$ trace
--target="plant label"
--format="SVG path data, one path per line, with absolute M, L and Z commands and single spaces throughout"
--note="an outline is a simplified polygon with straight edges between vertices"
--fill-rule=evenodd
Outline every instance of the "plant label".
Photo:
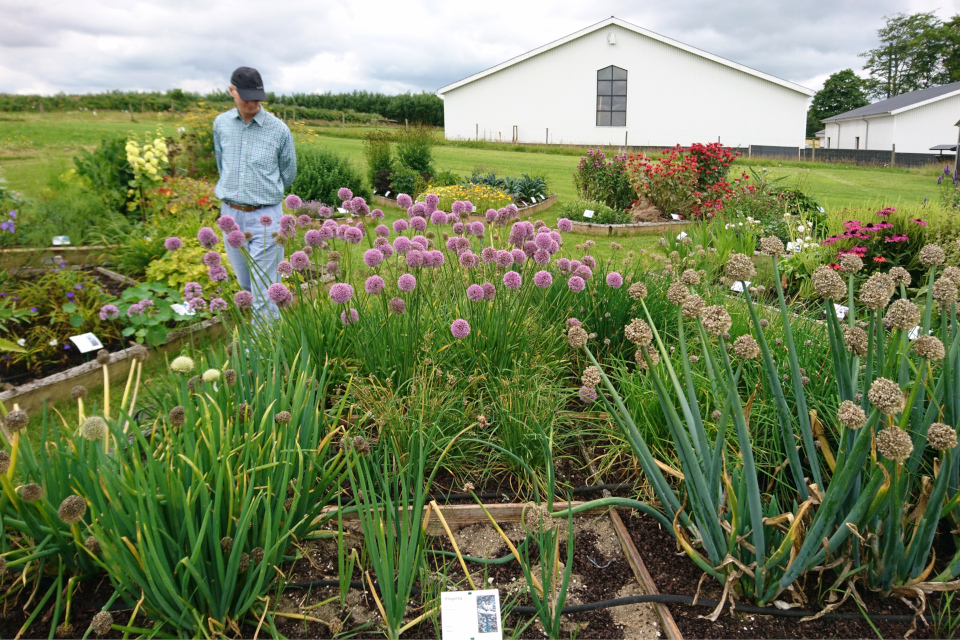
M 71 244 L 69 237 L 65 235 L 59 236 L 53 236 L 52 241 L 52 246 L 65 246 Z
M 671 218 L 674 220 L 681 220 L 681 216 L 678 214 L 670 214 Z
M 847 306 L 840 305 L 835 303 L 834 305 L 836 313 L 838 320 L 844 320 L 846 315 L 849 310 Z
M 583 213 L 583 217 L 586 218 L 593 218 L 594 216 L 594 211 L 592 210 L 585 210 Z
M 69 340 L 75 344 L 80 353 L 86 353 L 97 350 L 102 349 L 103 345 L 97 337 L 92 332 L 69 337 Z
M 389 197 L 391 192 L 391 191 L 387 190 L 384 197 Z
M 375 196 L 377 194 L 377 190 L 375 189 L 373 189 L 372 192 Z
M 499 591 L 495 589 L 476 591 L 441 592 L 441 631 L 443 640 L 502 640 L 503 636 L 502 630 Z
M 739 293 L 744 291 L 746 287 L 748 287 L 751 283 L 751 281 L 738 281 L 734 282 L 730 289 L 731 290 Z
M 681 232 L 681 233 L 677 235 L 677 241 L 683 241 L 681 240 L 689 235 L 685 232 Z
M 908 337 L 910 341 L 916 340 L 920 334 L 921 328 L 919 325 L 912 328 L 908 334 Z M 932 329 L 928 331 L 928 335 L 932 335 L 933 331 Z
M 337 211 L 342 214 L 346 214 L 347 212 L 347 210 L 341 207 L 337 207 Z
M 177 303 L 179 304 L 172 304 L 170 307 L 174 312 L 180 315 L 189 316 L 195 315 L 195 310 L 185 305 Z

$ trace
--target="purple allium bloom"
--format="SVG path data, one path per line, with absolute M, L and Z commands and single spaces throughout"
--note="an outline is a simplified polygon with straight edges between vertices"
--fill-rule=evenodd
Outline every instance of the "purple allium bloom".
M 469 300 L 476 302 L 483 300 L 484 296 L 483 288 L 479 285 L 475 284 L 471 284 L 467 289 L 466 293 Z
M 259 221 L 260 224 L 265 227 L 269 227 L 273 222 L 272 218 L 268 214 L 264 214 L 260 216 Z
M 545 250 L 540 249 L 535 252 L 533 257 L 535 262 L 540 265 L 544 265 L 549 264 L 550 260 L 550 253 Z
M 416 235 L 411 238 L 412 243 L 418 243 L 421 245 L 420 249 L 425 249 L 428 247 L 429 243 L 428 239 L 422 235 Z
M 399 207 L 404 208 L 408 208 L 413 205 L 412 199 L 408 194 L 402 193 L 397 196 L 397 203 Z
M 290 263 L 295 271 L 302 271 L 310 265 L 310 259 L 307 254 L 302 251 L 295 251 L 290 257 Z
M 414 204 L 408 212 L 408 217 L 413 218 L 411 217 L 424 216 L 426 213 L 426 207 L 423 202 Z
M 387 241 L 384 245 L 378 248 L 385 258 L 388 258 L 392 256 L 394 252 L 394 248 Z
M 442 266 L 445 262 L 445 258 L 442 252 L 437 250 L 430 251 L 433 261 L 433 266 L 438 267 Z
M 351 205 L 350 210 L 362 216 L 367 215 L 370 211 L 369 207 L 366 202 L 364 198 L 358 196 L 353 198 L 350 202 Z
M 284 200 L 284 204 L 291 209 L 299 209 L 303 204 L 302 199 L 294 194 L 289 194 Z
M 427 224 L 425 219 L 419 216 L 415 216 L 410 219 L 410 226 L 418 232 L 425 232 Z
M 374 295 L 379 295 L 385 287 L 384 280 L 377 274 L 366 279 L 365 284 L 365 290 L 367 294 Z
M 566 233 L 572 231 L 573 227 L 572 221 L 566 218 L 560 218 L 557 222 L 557 229 L 561 232 Z
M 437 266 L 435 262 L 434 255 L 434 251 L 421 251 L 422 259 L 422 266 L 426 268 L 431 268 Z
M 405 311 L 405 304 L 403 300 L 399 298 L 392 298 L 388 304 L 389 311 L 396 315 L 402 315 Z
M 566 323 L 568 328 L 571 327 L 577 326 L 581 326 L 581 323 L 578 318 L 572 317 L 568 319 Z
M 198 297 L 199 298 L 194 298 L 188 302 L 188 306 L 195 311 L 204 311 L 207 307 L 207 303 L 205 299 Z
M 312 223 L 312 219 L 308 214 L 303 214 L 298 216 L 297 220 L 299 225 L 304 227 Z
M 99 312 L 99 316 L 102 321 L 112 320 L 117 318 L 119 315 L 119 310 L 115 305 L 111 304 L 107 304 L 102 307 Z
M 479 257 L 467 249 L 459 254 L 459 262 L 462 267 L 468 269 L 475 267 L 479 262 Z
M 435 225 L 439 226 L 445 224 L 447 221 L 447 217 L 445 213 L 439 210 L 433 212 L 430 216 L 430 222 Z
M 522 248 L 524 252 L 528 257 L 532 258 L 538 249 L 533 241 L 525 241 Z
M 389 236 L 390 232 L 389 228 L 386 225 L 380 224 L 375 227 L 375 235 L 379 237 L 385 238 Z
M 557 266 L 558 270 L 562 273 L 566 273 L 570 271 L 570 267 L 571 263 L 567 258 L 561 258 L 557 260 Z
M 606 281 L 607 285 L 613 288 L 620 288 L 623 283 L 623 279 L 621 275 L 617 272 L 609 272 L 606 277 Z
M 185 284 L 184 289 L 184 298 L 189 301 L 192 298 L 202 296 L 203 294 L 202 286 L 198 283 L 192 281 Z
M 578 260 L 573 260 L 569 261 L 569 269 L 571 273 L 575 273 L 577 269 L 579 269 L 582 265 L 582 263 Z
M 198 239 L 200 243 L 204 248 L 211 249 L 217 244 L 219 240 L 217 235 L 210 227 L 202 227 L 198 232 Z
M 459 235 L 464 233 L 464 224 L 461 222 L 457 222 L 453 224 L 452 229 L 453 233 Z
M 127 317 L 139 316 L 143 313 L 143 309 L 140 303 L 134 303 L 129 306 L 127 310 Z
M 485 214 L 485 218 L 487 222 L 491 224 L 495 223 L 498 217 L 498 211 L 492 208 L 487 210 Z
M 353 199 L 353 193 L 350 189 L 345 187 L 341 187 L 337 192 L 338 198 L 342 201 L 347 201 Z
M 483 262 L 488 263 L 493 263 L 496 259 L 496 249 L 491 246 L 487 246 L 482 250 L 480 255 Z
M 568 286 L 570 290 L 576 293 L 583 291 L 585 287 L 585 283 L 583 279 L 579 276 L 574 275 L 568 281 Z
M 244 310 L 250 308 L 253 303 L 253 296 L 251 292 L 243 290 L 236 292 L 234 299 L 234 303 L 239 309 Z
M 496 287 L 491 283 L 483 283 L 482 287 L 484 294 L 484 300 L 493 300 L 496 295 Z
M 407 253 L 411 248 L 412 244 L 410 240 L 404 236 L 399 236 L 394 240 L 393 247 L 396 252 L 402 255 Z
M 342 312 L 340 316 L 342 323 L 346 325 L 352 325 L 357 323 L 359 319 L 357 310 L 354 308 L 349 308 L 349 317 L 347 314 L 348 312 L 346 310 Z
M 446 216 L 446 222 L 449 224 L 453 224 L 460 221 L 460 215 L 455 213 L 451 213 Z
M 582 386 L 579 391 L 579 395 L 580 399 L 583 403 L 588 404 L 595 402 L 597 398 L 597 394 L 596 390 L 590 387 L 586 386 Z
M 329 293 L 332 301 L 338 304 L 345 304 L 352 299 L 354 292 L 353 287 L 346 283 L 335 283 L 331 288 Z
M 593 256 L 589 255 L 585 255 L 582 260 L 582 263 L 587 266 L 592 270 L 596 268 L 596 261 Z
M 209 267 L 219 266 L 221 262 L 221 257 L 218 251 L 210 251 L 205 253 L 202 260 L 205 265 Z
M 307 245 L 313 247 L 318 247 L 323 242 L 323 238 L 320 231 L 315 229 L 312 229 L 307 231 L 304 238 Z
M 226 240 L 227 244 L 233 248 L 238 249 L 244 246 L 246 239 L 244 234 L 239 229 L 228 232 Z
M 420 268 L 423 264 L 423 254 L 421 250 L 417 249 L 411 249 L 406 255 L 405 259 L 407 267 L 414 268 Z
M 399 289 L 403 292 L 409 292 L 413 290 L 416 286 L 416 280 L 414 276 L 408 273 L 402 275 L 398 280 L 397 284 Z
M 522 265 L 526 261 L 527 257 L 524 251 L 520 249 L 514 249 L 510 252 L 513 257 L 515 264 Z
M 228 306 L 227 302 L 222 298 L 219 297 L 211 299 L 209 307 L 211 312 L 217 313 L 226 310 Z
M 509 289 L 513 290 L 517 289 L 521 286 L 522 282 L 521 276 L 518 272 L 514 271 L 508 271 L 503 278 L 503 282 L 505 286 Z
M 550 237 L 548 233 L 545 233 L 537 235 L 534 241 L 538 249 L 547 250 L 549 249 L 553 241 Z
M 218 228 L 225 233 L 228 233 L 238 228 L 238 226 L 235 220 L 232 216 L 227 215 L 223 215 L 218 218 L 217 223 Z
M 446 243 L 446 247 L 449 251 L 453 252 L 457 252 L 459 245 L 457 237 L 450 237 Z
M 318 213 L 321 217 L 328 218 L 332 215 L 332 209 L 329 207 L 323 206 L 318 209 Z
M 514 262 L 513 255 L 508 251 L 504 250 L 500 250 L 496 252 L 495 260 L 499 267 L 507 267 L 511 266 Z
M 217 282 L 225 281 L 228 279 L 229 275 L 225 267 L 221 265 L 217 265 L 209 268 L 208 275 L 212 281 Z
M 553 279 L 551 274 L 548 271 L 542 270 L 537 272 L 534 276 L 534 283 L 537 287 L 541 288 L 545 288 L 549 287 L 552 283 Z
M 471 222 L 472 226 L 474 235 L 479 237 L 483 237 L 485 232 L 485 228 L 483 223 L 479 221 L 476 221 L 472 223 Z
M 377 208 L 378 209 L 373 209 L 370 213 L 371 217 L 376 220 L 380 220 L 384 219 L 384 213 L 381 209 Z
M 278 263 L 277 270 L 278 274 L 284 277 L 288 277 L 292 274 L 293 270 L 292 264 L 289 261 L 285 260 Z
M 378 266 L 382 263 L 384 257 L 380 250 L 375 248 L 370 248 L 363 255 L 363 260 L 366 265 L 371 268 L 374 268 Z
M 575 271 L 575 275 L 579 276 L 585 280 L 592 278 L 592 269 L 584 263 Z
M 328 261 L 324 268 L 324 272 L 329 275 L 336 276 L 339 274 L 340 268 L 339 262 L 333 261 Z
M 267 294 L 269 298 L 279 307 L 287 307 L 292 302 L 293 297 L 290 291 L 281 283 L 276 283 L 269 286 Z
M 293 216 L 289 214 L 285 214 L 281 216 L 279 223 L 282 229 L 295 228 L 297 223 L 297 219 Z
M 436 208 L 439 204 L 440 198 L 435 194 L 429 194 L 424 198 L 424 203 L 427 207 L 431 207 Z
M 392 224 L 394 232 L 399 234 L 408 229 L 408 224 L 406 220 L 402 219 L 398 219 Z
M 347 242 L 353 244 L 357 244 L 361 242 L 363 236 L 363 232 L 359 228 L 355 227 L 351 227 L 347 226 L 344 231 L 343 235 L 343 239 Z
M 465 319 L 456 319 L 451 325 L 450 329 L 454 338 L 461 339 L 466 338 L 470 332 L 470 326 Z
M 321 241 L 331 239 L 335 235 L 336 229 L 333 227 L 323 226 L 317 232 Z

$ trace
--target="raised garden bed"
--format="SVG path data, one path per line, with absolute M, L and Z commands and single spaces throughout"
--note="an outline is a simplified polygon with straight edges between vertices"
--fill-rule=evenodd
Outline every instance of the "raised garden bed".
M 557 200 L 557 194 L 552 194 L 542 201 L 535 204 L 531 204 L 518 206 L 518 218 L 524 218 L 549 208 L 555 204 Z M 378 195 L 372 195 L 373 200 L 377 205 L 392 207 L 398 207 L 396 199 L 383 197 Z M 476 211 L 470 214 L 480 220 L 485 214 L 485 212 Z
M 14 248 L 0 250 L 0 268 L 8 270 L 23 267 L 36 267 L 51 266 L 63 262 L 69 265 L 78 265 L 82 266 L 101 263 L 109 257 L 111 250 L 115 247 L 108 245 L 95 245 L 93 246 L 58 246 L 29 248 Z
M 602 224 L 576 221 L 572 221 L 574 232 L 592 235 L 609 236 L 628 236 L 670 233 L 678 233 L 696 222 L 692 221 L 684 221 L 665 220 L 658 222 L 643 222 L 620 224 Z

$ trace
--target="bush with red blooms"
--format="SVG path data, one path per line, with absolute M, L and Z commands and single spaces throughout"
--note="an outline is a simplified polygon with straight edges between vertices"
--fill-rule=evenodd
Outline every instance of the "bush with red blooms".
M 723 209 L 724 201 L 734 193 L 734 188 L 747 179 L 746 173 L 732 183 L 727 180 L 730 165 L 739 154 L 717 143 L 702 144 L 696 143 L 688 147 L 677 146 L 663 151 L 659 159 L 651 160 L 644 155 L 629 156 L 628 162 L 637 192 L 667 214 L 677 213 L 686 218 L 711 218 Z

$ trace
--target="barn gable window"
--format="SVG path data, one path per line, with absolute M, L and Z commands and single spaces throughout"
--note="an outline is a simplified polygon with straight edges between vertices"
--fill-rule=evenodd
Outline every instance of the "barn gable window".
M 626 125 L 627 77 L 627 70 L 614 66 L 610 66 L 597 71 L 597 97 L 596 126 L 614 126 L 621 127 Z

